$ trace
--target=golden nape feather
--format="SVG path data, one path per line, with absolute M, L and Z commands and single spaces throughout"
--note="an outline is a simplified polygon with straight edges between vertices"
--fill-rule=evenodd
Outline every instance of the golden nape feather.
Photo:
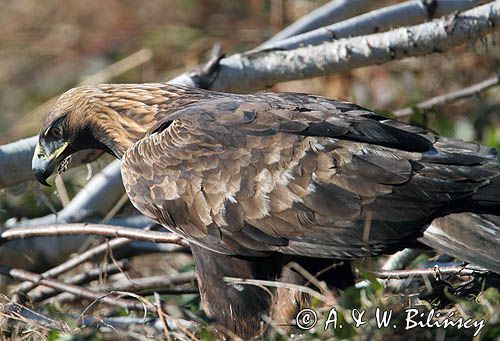
M 219 323 L 244 338 L 259 334 L 260 316 L 265 313 L 271 317 L 276 306 L 262 289 L 228 287 L 222 278 L 226 276 L 265 279 L 286 278 L 301 285 L 307 281 L 296 274 L 291 275 L 285 265 L 294 260 L 313 274 L 335 261 L 380 255 L 416 245 L 433 219 L 453 213 L 468 212 L 500 214 L 500 170 L 495 150 L 474 143 L 440 137 L 428 131 L 393 120 L 351 103 L 304 94 L 268 93 L 249 95 L 226 94 L 159 83 L 85 86 L 71 90 L 60 98 L 41 130 L 38 152 L 33 161 L 34 173 L 43 182 L 57 163 L 78 150 L 93 148 L 106 151 L 122 159 L 123 182 L 131 201 L 141 212 L 189 240 L 198 269 L 201 292 L 207 312 Z M 446 252 L 466 261 L 471 260 L 494 271 L 500 272 L 498 257 L 477 257 L 464 248 L 449 248 L 454 237 L 463 245 L 477 245 L 474 233 L 464 236 L 448 226 L 441 235 L 448 243 L 435 242 L 440 233 L 434 233 L 431 244 L 438 248 L 446 244 Z M 349 266 L 340 266 L 320 275 L 328 283 L 340 288 L 353 283 Z M 280 293 L 279 311 L 296 311 L 306 301 L 289 296 L 289 306 L 283 307 L 284 294 Z M 217 295 L 225 295 L 229 301 L 222 301 Z

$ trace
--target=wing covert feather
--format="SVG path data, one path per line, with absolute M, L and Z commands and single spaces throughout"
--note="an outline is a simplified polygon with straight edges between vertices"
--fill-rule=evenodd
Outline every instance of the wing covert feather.
M 124 183 L 131 200 L 140 211 L 193 241 L 221 253 L 257 256 L 273 251 L 307 256 L 349 258 L 381 253 L 404 245 L 403 241 L 418 237 L 433 218 L 454 201 L 464 199 L 487 182 L 496 171 L 487 167 L 472 167 L 471 162 L 488 165 L 492 151 L 478 149 L 474 144 L 439 138 L 425 130 L 394 121 L 349 103 L 298 94 L 262 94 L 252 95 L 217 96 L 170 112 L 149 133 L 126 152 L 122 166 Z M 371 219 L 368 239 L 363 237 L 367 219 Z

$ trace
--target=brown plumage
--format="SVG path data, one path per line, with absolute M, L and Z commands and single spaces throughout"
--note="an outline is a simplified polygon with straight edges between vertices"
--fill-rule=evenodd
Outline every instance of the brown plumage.
M 283 292 L 270 299 L 262 289 L 227 287 L 221 277 L 281 278 L 306 283 L 296 274 L 283 266 L 292 260 L 314 273 L 331 264 L 325 260 L 351 259 L 386 253 L 413 245 L 434 218 L 455 212 L 500 213 L 500 169 L 495 157 L 495 150 L 472 143 L 439 137 L 428 131 L 389 119 L 354 104 L 305 94 L 277 94 L 233 95 L 162 84 L 132 84 L 86 86 L 70 90 L 60 98 L 41 130 L 39 146 L 33 160 L 34 172 L 43 183 L 58 162 L 78 150 L 92 148 L 104 150 L 121 159 L 123 181 L 131 201 L 141 212 L 188 239 L 193 245 L 193 252 L 198 269 L 202 297 L 207 311 L 215 320 L 245 338 L 258 333 L 261 313 L 281 320 L 289 319 L 300 305 L 307 301 L 290 294 L 288 308 L 283 305 Z M 490 261 L 485 265 L 500 272 L 498 261 Z M 350 278 L 333 284 L 341 287 L 353 282 Z M 328 282 L 334 282 L 335 275 L 328 273 L 322 275 Z M 454 254 L 468 260 L 463 249 Z M 346 266 L 341 266 L 338 272 L 346 273 Z M 278 306 L 280 314 L 272 311 Z

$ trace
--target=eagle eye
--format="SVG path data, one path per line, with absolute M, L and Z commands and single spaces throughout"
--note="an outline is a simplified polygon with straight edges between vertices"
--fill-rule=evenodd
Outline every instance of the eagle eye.
M 63 136 L 63 130 L 61 125 L 55 125 L 57 126 L 53 126 L 47 131 L 46 136 L 49 136 L 55 139 L 61 139 Z

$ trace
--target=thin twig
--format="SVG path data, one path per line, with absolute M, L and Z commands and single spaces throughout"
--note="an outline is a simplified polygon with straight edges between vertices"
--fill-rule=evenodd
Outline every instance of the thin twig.
M 445 267 L 437 267 L 426 269 L 397 270 L 391 271 L 374 271 L 373 274 L 377 277 L 383 279 L 404 279 L 417 276 L 433 276 L 437 277 L 441 275 L 446 275 L 467 276 L 486 273 L 488 271 L 486 269 L 478 268 L 469 268 L 462 266 L 449 266 Z
M 110 264 L 104 267 L 105 268 L 100 267 L 88 270 L 65 280 L 65 283 L 76 285 L 80 285 L 85 284 L 94 280 L 98 279 L 102 273 L 106 273 L 108 276 L 121 272 L 120 268 L 127 267 L 128 260 L 121 260 L 117 262 L 120 267 L 114 264 Z M 47 299 L 56 295 L 60 292 L 51 288 L 44 288 L 44 289 L 30 294 L 29 296 L 31 301 L 35 303 Z
M 56 277 L 91 259 L 102 253 L 107 251 L 108 247 L 115 248 L 128 244 L 132 242 L 132 240 L 124 238 L 117 238 L 112 240 L 107 243 L 101 244 L 77 256 L 72 258 L 61 264 L 51 269 L 46 271 L 40 275 L 42 278 L 49 277 Z M 32 289 L 38 285 L 37 283 L 27 282 L 23 282 L 16 287 L 14 291 L 17 293 L 22 292 L 26 292 Z
M 140 278 L 127 279 L 106 284 L 101 288 L 109 291 L 110 290 L 128 291 L 135 292 L 141 290 L 155 288 L 162 288 L 170 286 L 173 286 L 190 283 L 196 283 L 196 276 L 195 272 L 189 271 L 191 272 L 183 272 L 171 275 L 157 276 L 144 277 Z
M 328 297 L 308 287 L 303 286 L 291 283 L 287 283 L 275 281 L 261 280 L 253 279 L 249 279 L 230 277 L 224 277 L 223 280 L 231 284 L 246 284 L 260 286 L 269 287 L 284 288 L 296 290 L 300 292 L 303 292 L 319 299 L 324 302 L 331 301 Z
M 0 244 L 10 240 L 18 239 L 41 236 L 83 235 L 96 235 L 110 237 L 115 237 L 159 243 L 171 243 L 186 247 L 189 246 L 188 242 L 176 235 L 172 233 L 153 231 L 145 231 L 140 229 L 100 224 L 93 224 L 79 223 L 77 224 L 53 225 L 30 227 L 20 227 L 8 229 L 4 231 L 0 234 Z
M 496 75 L 488 79 L 465 88 L 442 95 L 434 97 L 419 103 L 413 106 L 397 110 L 392 113 L 397 117 L 401 117 L 410 116 L 416 112 L 416 110 L 426 110 L 431 109 L 437 106 L 456 101 L 465 98 L 477 95 L 482 92 L 492 87 L 496 86 L 500 84 L 500 75 Z
M 158 315 L 161 322 L 163 326 L 163 330 L 165 337 L 167 341 L 171 341 L 170 332 L 169 334 L 168 326 L 166 322 L 166 315 L 163 311 L 160 296 L 158 293 L 155 293 L 154 296 Z
M 32 282 L 37 284 L 42 285 L 73 294 L 79 297 L 96 300 L 111 305 L 120 307 L 131 310 L 143 311 L 145 308 L 144 304 L 136 302 L 132 300 L 116 297 L 113 292 L 107 294 L 70 284 L 65 283 L 51 278 L 43 278 L 41 275 L 24 270 L 12 268 L 4 266 L 0 266 L 0 273 L 15 279 Z M 150 311 L 155 311 L 154 305 L 150 304 L 151 305 L 145 307 Z
M 0 316 L 17 320 L 26 323 L 34 324 L 40 327 L 45 328 L 49 330 L 58 330 L 67 332 L 70 331 L 70 327 L 66 323 L 55 320 L 38 312 L 32 310 L 20 304 L 11 301 L 5 298 L 6 303 L 0 303 Z

